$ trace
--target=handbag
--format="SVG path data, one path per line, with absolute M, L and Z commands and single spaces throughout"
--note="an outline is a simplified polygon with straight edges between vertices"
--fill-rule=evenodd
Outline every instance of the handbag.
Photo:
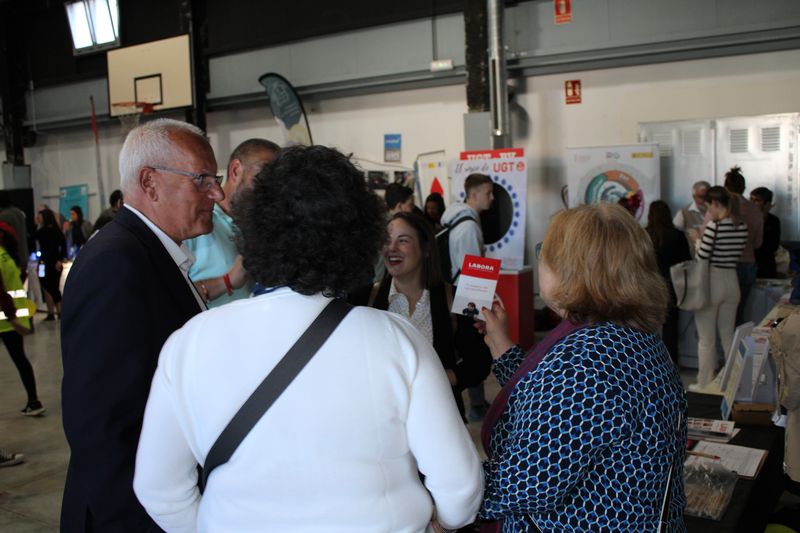
M 302 370 L 353 307 L 342 300 L 334 299 L 328 304 L 244 403 L 218 437 L 207 454 L 205 464 L 197 466 L 199 492 L 203 494 L 210 475 L 215 468 L 227 462 L 247 435 L 275 401 Z
M 705 259 L 694 259 L 671 265 L 670 270 L 670 275 L 677 299 L 676 307 L 688 311 L 695 311 L 703 308 L 709 303 L 709 274 L 710 262 Z
M 697 258 L 675 264 L 670 267 L 670 275 L 677 299 L 676 307 L 688 311 L 695 311 L 706 307 L 710 300 L 710 264 L 717 238 L 717 231 L 715 226 L 714 237 L 708 259 Z

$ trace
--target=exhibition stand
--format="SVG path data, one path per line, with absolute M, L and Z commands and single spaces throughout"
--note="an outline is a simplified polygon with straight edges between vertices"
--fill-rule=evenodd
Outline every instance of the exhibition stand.
M 509 333 L 511 340 L 520 346 L 525 352 L 534 344 L 534 327 L 533 278 L 533 267 L 527 266 L 518 271 L 501 270 L 500 276 L 496 290 L 496 296 L 501 302 L 508 316 L 509 322 Z

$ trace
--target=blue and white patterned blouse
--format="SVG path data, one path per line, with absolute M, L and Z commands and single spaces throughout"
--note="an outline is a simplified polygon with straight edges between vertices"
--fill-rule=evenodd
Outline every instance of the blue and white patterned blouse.
M 668 531 L 685 532 L 682 466 L 686 435 L 686 402 L 680 379 L 659 336 L 609 323 L 601 323 L 576 331 L 554 345 L 535 370 L 521 380 L 511 394 L 505 411 L 491 434 L 492 459 L 484 464 L 486 484 L 481 519 L 504 519 L 503 533 L 535 531 L 533 525 L 543 532 L 580 531 L 590 532 L 613 531 L 657 532 L 669 468 L 673 466 Z M 511 378 L 525 354 L 516 346 L 504 354 L 495 364 L 495 373 L 501 385 Z

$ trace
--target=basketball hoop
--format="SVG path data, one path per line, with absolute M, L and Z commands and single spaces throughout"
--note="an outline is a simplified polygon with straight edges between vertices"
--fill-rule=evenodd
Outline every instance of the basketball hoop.
M 110 104 L 114 111 L 113 115 L 117 117 L 120 121 L 121 127 L 121 133 L 124 137 L 139 124 L 141 115 L 146 114 L 152 114 L 156 104 L 145 102 L 119 102 Z

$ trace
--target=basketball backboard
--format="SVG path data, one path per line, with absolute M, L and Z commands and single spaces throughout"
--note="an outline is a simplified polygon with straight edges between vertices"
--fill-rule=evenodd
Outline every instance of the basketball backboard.
M 193 105 L 192 74 L 190 40 L 188 34 L 175 37 L 109 51 L 107 54 L 109 102 L 110 106 L 109 115 L 115 117 L 124 111 L 110 104 L 121 102 L 138 102 L 154 104 L 155 111 L 189 107 Z

